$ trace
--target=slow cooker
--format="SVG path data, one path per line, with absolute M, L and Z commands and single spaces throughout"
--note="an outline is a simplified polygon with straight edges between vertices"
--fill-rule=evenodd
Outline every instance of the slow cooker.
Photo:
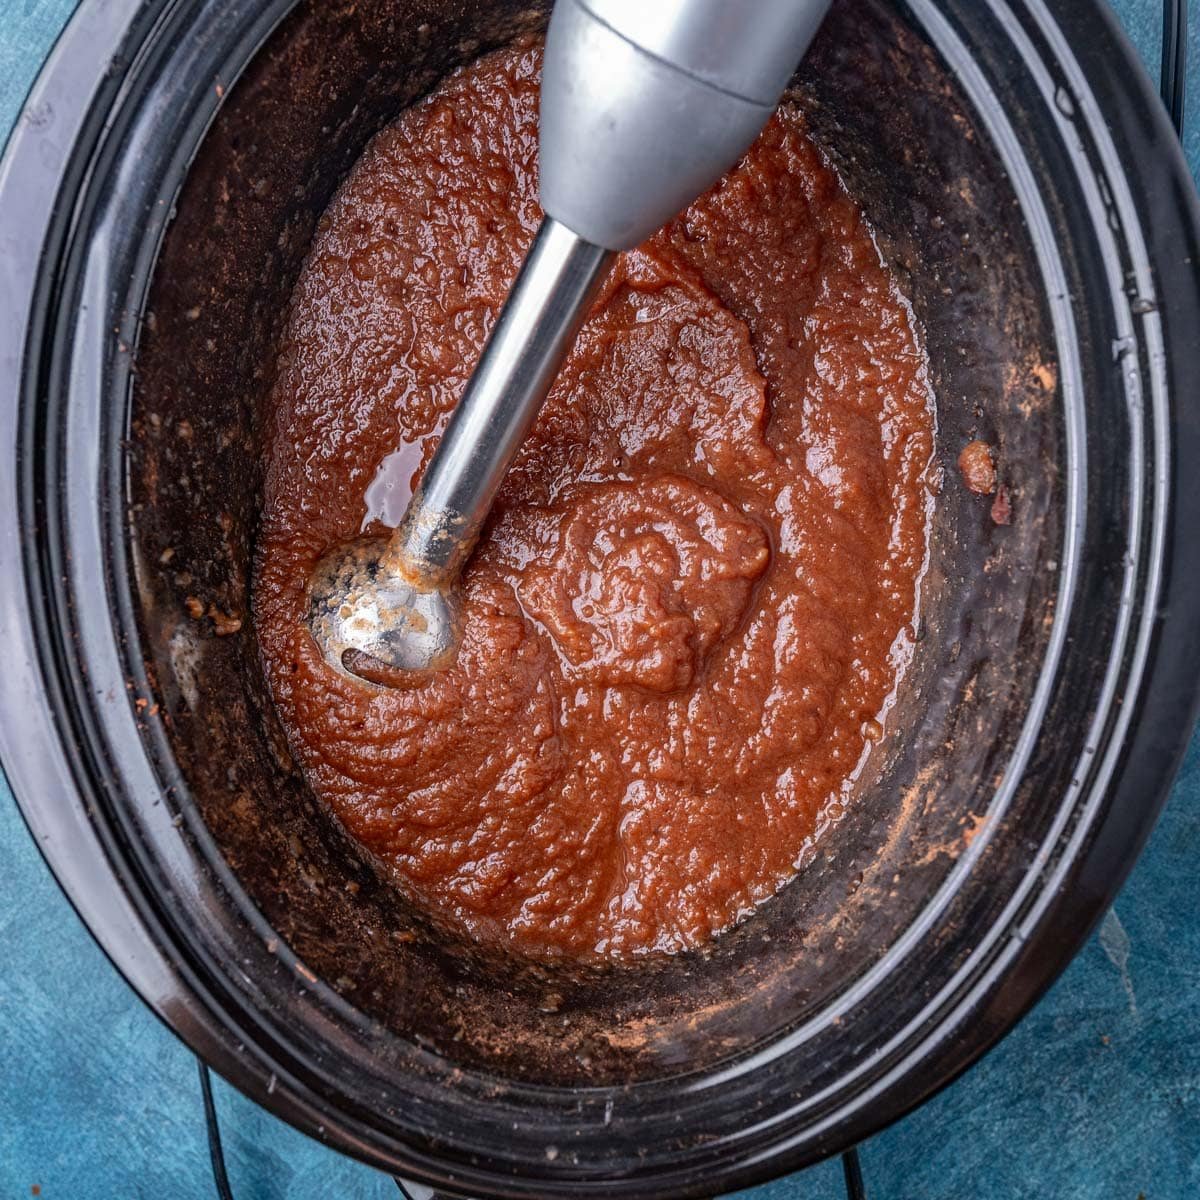
M 933 1094 L 1001 1037 L 1069 961 L 1129 870 L 1165 796 L 1193 723 L 1200 677 L 1199 414 L 1189 391 L 1200 370 L 1199 222 L 1195 191 L 1162 108 L 1103 3 L 1067 0 L 840 0 L 794 82 L 794 98 L 877 231 L 881 252 L 903 279 L 931 359 L 943 469 L 917 660 L 862 794 L 793 885 L 706 951 L 607 970 L 515 961 L 435 928 L 394 889 L 335 824 L 295 767 L 263 686 L 247 597 L 259 478 L 256 424 L 288 295 L 321 211 L 370 136 L 456 66 L 546 22 L 546 4 L 529 0 L 85 0 L 47 64 L 5 158 L 0 190 L 6 320 L 0 328 L 0 513 L 3 763 L 33 834 L 75 907 L 130 983 L 191 1047 L 248 1095 L 308 1133 L 381 1168 L 465 1195 L 701 1196 L 746 1186 L 849 1147 Z M 1013 517 L 1001 526 L 952 479 L 957 449 L 976 436 L 995 446 Z M 222 619 L 197 621 L 185 603 L 194 594 Z

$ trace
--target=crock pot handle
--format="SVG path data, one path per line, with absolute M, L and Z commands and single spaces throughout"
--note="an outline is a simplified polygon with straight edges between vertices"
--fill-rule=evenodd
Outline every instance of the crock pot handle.
M 739 158 L 765 124 L 829 8 L 830 0 L 556 0 L 547 35 L 541 92 L 539 171 L 541 203 L 546 213 L 592 244 L 614 251 L 637 246 L 706 190 Z

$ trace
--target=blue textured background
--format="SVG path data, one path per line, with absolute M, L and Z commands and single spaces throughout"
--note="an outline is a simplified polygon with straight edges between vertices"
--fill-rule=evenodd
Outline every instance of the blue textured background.
M 1033 1013 L 985 1060 L 933 1102 L 862 1147 L 863 1165 L 871 1200 L 1188 1200 L 1200 1196 L 1200 923 L 1196 881 L 1200 855 L 1200 742 L 1197 737 L 1150 846 L 1099 933 Z M 214 1197 L 193 1058 L 124 985 L 72 912 L 42 862 L 0 777 L 0 1200 L 39 1194 L 49 1200 L 125 1200 L 136 1197 L 189 1200 Z M 216 1089 L 237 1200 L 313 1200 L 335 1196 L 395 1199 L 391 1181 L 304 1138 L 219 1082 Z M 0 137 L 11 125 L 42 60 L 74 6 L 74 0 L 0 0 Z M 839 1166 L 827 1163 L 749 1194 L 760 1200 L 814 1200 L 845 1196 Z M 1160 0 L 1122 0 L 1116 5 L 1153 74 L 1158 70 Z M 1193 91 L 1186 143 L 1194 173 L 1200 166 L 1200 22 L 1194 2 L 1190 35 Z

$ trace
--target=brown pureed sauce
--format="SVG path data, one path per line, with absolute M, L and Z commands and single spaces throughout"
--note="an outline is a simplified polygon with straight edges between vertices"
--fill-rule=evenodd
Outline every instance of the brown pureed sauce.
M 925 361 L 906 306 L 857 207 L 806 135 L 801 115 L 783 108 L 739 166 L 665 231 L 620 261 L 507 481 L 466 577 L 466 638 L 456 665 L 413 690 L 381 691 L 342 680 L 325 666 L 302 621 L 306 583 L 317 558 L 336 543 L 384 528 L 368 519 L 363 497 L 384 458 L 406 478 L 427 461 L 539 223 L 536 182 L 537 45 L 516 45 L 463 69 L 374 140 L 328 209 L 295 290 L 267 424 L 265 493 L 254 596 L 258 634 L 271 690 L 294 751 L 313 785 L 352 835 L 390 867 L 403 890 L 477 935 L 534 954 L 617 959 L 694 947 L 739 920 L 794 876 L 821 830 L 841 813 L 907 664 L 932 506 L 926 483 L 935 433 Z

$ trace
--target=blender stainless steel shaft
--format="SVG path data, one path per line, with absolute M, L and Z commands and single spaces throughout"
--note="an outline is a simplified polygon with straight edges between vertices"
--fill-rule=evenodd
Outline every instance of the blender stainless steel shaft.
M 618 252 L 638 245 L 711 185 L 743 153 L 765 123 L 829 7 L 825 0 L 557 0 L 547 34 L 541 94 L 539 155 L 540 197 L 546 216 L 474 372 L 400 523 L 390 538 L 363 541 L 334 551 L 318 564 L 310 584 L 308 624 L 327 660 L 345 675 L 382 684 L 402 684 L 405 673 L 440 668 L 452 662 L 462 635 L 458 581 L 509 466 L 540 408 Z
M 388 540 L 368 540 L 337 549 L 318 564 L 309 588 L 309 626 L 328 660 L 341 671 L 378 683 L 394 682 L 388 672 L 410 672 L 440 667 L 452 660 L 462 633 L 457 583 L 510 464 L 530 428 L 616 254 L 582 239 L 549 216 L 543 223 L 485 347 L 480 360 L 399 525 Z

